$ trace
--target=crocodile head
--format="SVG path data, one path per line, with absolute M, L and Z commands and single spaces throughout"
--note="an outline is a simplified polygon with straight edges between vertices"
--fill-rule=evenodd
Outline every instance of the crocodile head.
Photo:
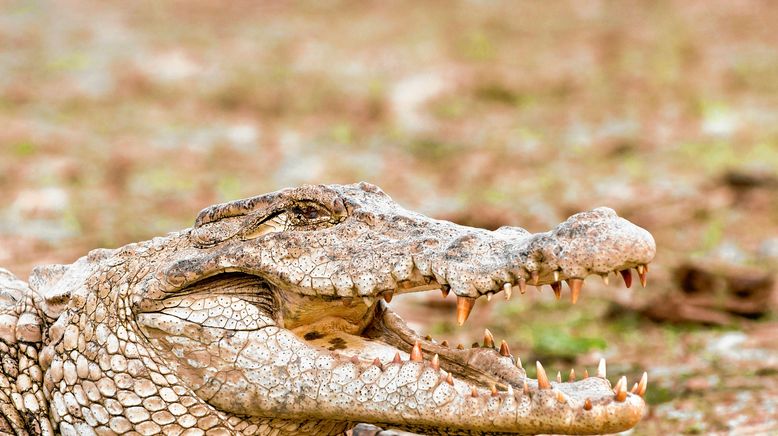
M 629 286 L 632 268 L 637 269 L 642 282 L 656 250 L 652 235 L 604 208 L 576 214 L 549 232 L 534 234 L 513 226 L 489 231 L 437 220 L 403 209 L 377 187 L 364 183 L 353 185 L 305 186 L 209 207 L 201 212 L 192 229 L 111 251 L 96 252 L 74 264 L 55 291 L 48 290 L 45 311 L 55 320 L 51 343 L 42 351 L 43 368 L 58 368 L 47 382 L 55 397 L 62 391 L 63 367 L 86 356 L 84 374 L 78 366 L 78 381 L 95 365 L 98 379 L 129 374 L 134 398 L 117 402 L 124 412 L 142 406 L 141 417 L 121 429 L 136 429 L 148 423 L 161 429 L 181 423 L 156 419 L 146 400 L 156 398 L 189 411 L 199 427 L 249 433 L 270 430 L 324 434 L 364 422 L 423 432 L 596 434 L 619 431 L 633 427 L 644 414 L 645 377 L 628 392 L 625 378 L 611 387 L 602 361 L 597 376 L 551 382 L 538 362 L 536 379 L 530 379 L 504 342 L 498 345 L 487 331 L 482 347 L 463 349 L 420 337 L 389 309 L 388 303 L 399 294 L 434 290 L 457 299 L 456 321 L 462 326 L 477 298 L 503 292 L 506 298 L 524 291 L 527 285 L 551 285 L 557 296 L 565 279 L 575 302 L 587 275 L 621 272 Z M 71 289 L 66 307 L 56 307 L 66 289 Z M 118 395 L 100 388 L 94 396 Z M 199 419 L 191 410 L 203 406 Z M 71 326 L 79 337 L 67 336 Z

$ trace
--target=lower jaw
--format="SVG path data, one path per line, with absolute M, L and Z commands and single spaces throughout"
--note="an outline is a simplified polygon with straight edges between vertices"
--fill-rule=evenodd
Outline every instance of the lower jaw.
M 520 387 L 526 379 L 526 373 L 522 367 L 520 360 L 514 360 L 507 349 L 499 350 L 493 344 L 486 344 L 477 348 L 450 348 L 447 343 L 440 343 L 428 337 L 423 338 L 408 327 L 406 323 L 383 302 L 376 304 L 374 320 L 361 335 L 367 339 L 382 342 L 411 356 L 414 346 L 418 344 L 424 361 L 430 361 L 438 354 L 438 360 L 441 368 L 457 377 L 485 387 L 495 386 L 499 390 L 507 390 L 508 386 Z

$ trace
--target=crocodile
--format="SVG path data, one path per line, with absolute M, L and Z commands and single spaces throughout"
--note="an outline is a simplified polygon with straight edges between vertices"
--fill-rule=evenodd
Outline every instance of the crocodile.
M 528 285 L 550 285 L 558 297 L 566 280 L 574 302 L 587 275 L 621 274 L 629 287 L 635 269 L 643 285 L 656 245 L 650 233 L 603 207 L 574 215 L 548 232 L 534 234 L 514 226 L 490 231 L 437 220 L 402 208 L 378 187 L 364 182 L 350 185 L 308 185 L 208 207 L 198 215 L 192 228 L 114 249 L 95 249 L 71 264 L 36 266 L 27 283 L 0 269 L 0 434 L 22 435 L 165 434 L 173 435 L 340 434 L 364 425 L 428 434 L 594 434 L 615 432 L 635 427 L 645 412 L 646 373 L 630 390 L 624 376 L 611 386 L 602 360 L 596 374 L 553 379 L 537 361 L 535 379 L 528 377 L 520 358 L 486 331 L 483 344 L 466 348 L 420 336 L 388 307 L 397 294 L 426 291 L 456 294 L 456 321 L 463 326 L 478 298 L 524 293 Z

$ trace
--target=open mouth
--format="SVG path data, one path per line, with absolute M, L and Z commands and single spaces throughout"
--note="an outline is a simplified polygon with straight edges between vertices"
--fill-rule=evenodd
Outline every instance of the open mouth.
M 382 372 L 399 368 L 406 362 L 416 362 L 435 371 L 439 378 L 438 383 L 447 383 L 456 391 L 477 401 L 515 402 L 533 407 L 545 407 L 551 400 L 554 409 L 563 410 L 581 423 L 589 413 L 593 422 L 615 404 L 632 404 L 634 410 L 639 410 L 634 419 L 639 420 L 642 414 L 642 400 L 647 388 L 647 373 L 630 385 L 623 375 L 613 386 L 607 379 L 606 361 L 602 359 L 591 375 L 587 370 L 577 375 L 573 369 L 568 374 L 549 377 L 540 362 L 535 362 L 536 379 L 528 377 L 520 357 L 512 354 L 506 341 L 497 342 L 487 328 L 482 342 L 468 347 L 437 340 L 414 331 L 388 306 L 397 295 L 426 291 L 438 291 L 445 299 L 451 291 L 447 284 L 440 285 L 434 277 L 426 277 L 427 284 L 409 287 L 399 284 L 395 290 L 383 292 L 374 297 L 334 298 L 324 302 L 317 298 L 299 296 L 282 300 L 283 325 L 309 344 L 323 348 L 358 365 L 372 365 Z M 457 296 L 456 319 L 460 326 L 466 322 L 478 297 L 504 297 L 508 301 L 516 294 L 524 294 L 529 286 L 550 285 L 557 299 L 562 297 L 562 281 L 567 281 L 573 304 L 579 299 L 584 282 L 582 278 L 562 279 L 559 272 L 544 274 L 529 274 L 529 280 L 521 278 L 497 286 L 477 297 Z M 628 268 L 611 273 L 621 277 L 627 287 L 632 287 L 633 272 Z M 645 287 L 647 282 L 648 265 L 636 265 L 634 269 L 641 284 Z M 608 274 L 602 274 L 604 281 L 609 282 Z M 417 276 L 414 280 L 417 285 L 420 281 Z
M 554 379 L 549 378 L 540 362 L 536 363 L 537 379 L 527 378 L 520 356 L 513 356 L 506 341 L 497 343 L 489 330 L 485 330 L 482 343 L 466 347 L 461 344 L 455 346 L 444 340 L 440 342 L 412 330 L 388 305 L 395 296 L 409 293 L 438 290 L 445 299 L 451 291 L 447 284 L 440 285 L 434 278 L 428 278 L 429 284 L 404 288 L 401 283 L 395 291 L 384 291 L 381 295 L 382 301 L 372 297 L 354 298 L 336 298 L 326 305 L 339 308 L 332 313 L 353 314 L 350 319 L 370 322 L 355 329 L 333 330 L 334 321 L 325 316 L 322 323 L 310 323 L 285 325 L 307 341 L 356 360 L 371 362 L 378 366 L 410 360 L 425 363 L 441 371 L 441 378 L 450 383 L 457 377 L 471 381 L 471 395 L 530 394 L 534 391 L 545 389 L 559 390 L 554 394 L 562 398 L 575 392 L 566 388 L 569 384 L 589 378 L 588 370 L 578 376 L 573 369 L 567 377 L 567 383 L 563 383 L 560 374 Z M 519 278 L 483 294 L 488 300 L 501 294 L 507 302 L 515 294 L 525 294 L 529 286 L 550 285 L 557 299 L 561 298 L 563 289 L 559 273 L 552 273 L 548 276 L 556 281 L 543 283 L 538 273 L 530 274 L 530 280 Z M 614 401 L 624 401 L 628 393 L 644 396 L 647 386 L 646 373 L 629 388 L 624 376 L 612 387 Z M 478 298 L 457 296 L 456 319 L 460 326 L 465 324 Z M 565 280 L 569 287 L 573 305 L 579 299 L 584 282 L 580 277 Z M 648 265 L 637 265 L 635 269 L 640 282 L 645 287 L 647 283 Z M 628 288 L 632 286 L 632 270 L 625 269 L 614 273 L 620 276 Z M 594 376 L 606 379 L 606 363 L 602 359 Z M 590 398 L 583 398 L 582 407 L 591 402 Z M 604 274 L 602 280 L 609 281 L 608 275 Z M 321 307 L 316 312 L 327 313 Z

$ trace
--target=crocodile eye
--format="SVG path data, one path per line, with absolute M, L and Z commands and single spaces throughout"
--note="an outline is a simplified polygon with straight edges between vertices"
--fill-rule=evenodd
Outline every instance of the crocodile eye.
M 291 224 L 295 226 L 302 227 L 314 225 L 321 223 L 330 221 L 330 213 L 320 205 L 313 203 L 296 204 L 289 209 L 289 213 Z

